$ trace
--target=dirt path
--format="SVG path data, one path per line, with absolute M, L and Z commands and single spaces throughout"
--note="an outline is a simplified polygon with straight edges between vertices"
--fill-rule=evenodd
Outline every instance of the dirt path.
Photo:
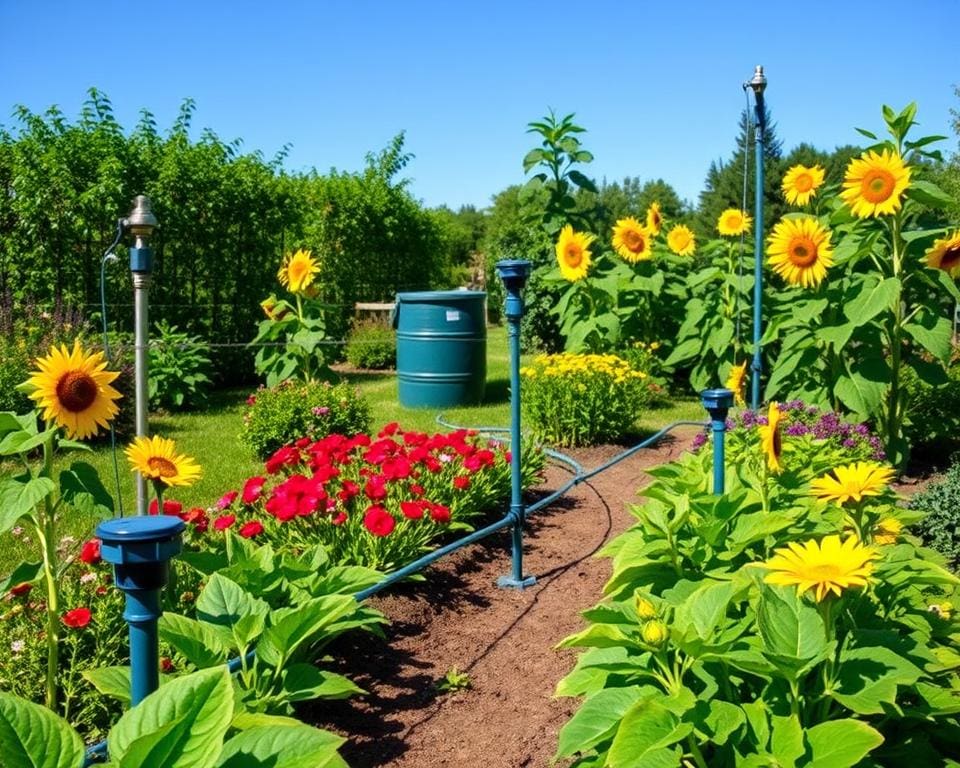
M 571 669 L 576 652 L 552 650 L 558 641 L 582 626 L 579 613 L 599 601 L 610 563 L 592 557 L 604 543 L 630 525 L 633 519 L 626 509 L 645 480 L 643 470 L 677 457 L 690 443 L 694 430 L 687 428 L 655 450 L 643 450 L 577 488 L 549 508 L 531 517 L 525 542 L 525 572 L 537 576 L 537 585 L 520 592 L 495 588 L 495 579 L 509 571 L 509 534 L 503 533 L 458 553 L 432 567 L 423 583 L 406 585 L 370 602 L 390 618 L 386 642 L 373 637 L 356 637 L 333 651 L 337 657 L 349 660 L 343 667 L 370 695 L 341 702 L 326 702 L 303 714 L 311 721 L 350 736 L 342 754 L 353 768 L 391 767 L 396 768 L 543 768 L 554 753 L 558 731 L 575 709 L 576 701 L 552 698 L 556 683 Z M 437 684 L 453 667 L 470 675 L 471 689 L 454 693 L 438 693 Z M 588 470 L 623 449 L 607 446 L 570 453 Z M 544 488 L 555 489 L 570 476 L 562 467 L 550 467 Z

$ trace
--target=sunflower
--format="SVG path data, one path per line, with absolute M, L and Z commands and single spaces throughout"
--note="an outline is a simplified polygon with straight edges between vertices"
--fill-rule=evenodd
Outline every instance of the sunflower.
M 278 279 L 282 285 L 294 293 L 300 293 L 310 286 L 319 270 L 319 265 L 308 250 L 299 249 L 296 253 L 287 254 L 278 272 Z
M 684 225 L 676 225 L 670 231 L 667 236 L 667 244 L 670 250 L 676 254 L 682 256 L 689 256 L 693 254 L 696 246 L 694 234 L 691 229 Z
M 586 277 L 592 262 L 589 247 L 595 238 L 594 235 L 574 232 L 572 225 L 566 225 L 561 231 L 556 247 L 556 253 L 561 273 L 566 280 L 573 282 Z
M 782 189 L 785 199 L 792 205 L 803 206 L 807 205 L 811 197 L 815 196 L 817 189 L 823 184 L 825 176 L 824 169 L 818 165 L 808 167 L 798 164 L 791 167 L 785 174 L 782 181 Z
M 646 211 L 646 228 L 651 236 L 655 236 L 659 235 L 663 222 L 663 217 L 660 208 L 659 202 L 653 202 Z
M 765 578 L 766 583 L 786 586 L 796 585 L 801 595 L 811 588 L 815 589 L 815 598 L 819 602 L 832 591 L 839 597 L 844 589 L 856 586 L 865 586 L 873 569 L 872 561 L 878 554 L 872 547 L 862 545 L 856 537 L 852 536 L 841 542 L 839 534 L 823 537 L 821 542 L 810 540 L 803 544 L 791 541 L 787 547 L 776 549 L 773 556 L 761 566 L 771 571 Z
M 174 440 L 157 436 L 149 437 L 138 436 L 125 450 L 126 454 L 134 472 L 140 472 L 144 478 L 160 483 L 163 487 L 176 486 L 190 486 L 200 475 L 200 468 L 192 458 L 175 452 Z
M 725 384 L 725 387 L 733 392 L 735 401 L 737 405 L 744 406 L 745 402 L 744 392 L 745 388 L 747 363 L 743 362 L 742 364 L 732 366 Z
M 630 263 L 636 263 L 652 258 L 652 233 L 636 219 L 631 216 L 617 221 L 613 229 L 612 245 L 619 255 Z
M 878 495 L 882 492 L 893 477 L 893 470 L 874 462 L 865 462 L 861 461 L 838 467 L 821 477 L 811 481 L 811 489 L 817 498 L 835 501 L 842 504 L 848 501 L 861 502 L 864 496 Z
M 738 235 L 749 232 L 753 219 L 742 210 L 730 208 L 723 211 L 718 220 L 717 229 L 721 235 L 732 236 Z
M 767 255 L 769 266 L 790 284 L 806 287 L 815 287 L 825 278 L 827 267 L 833 266 L 832 249 L 830 242 L 831 233 L 812 217 L 783 219 L 776 224 L 768 241 Z
M 890 149 L 886 149 L 881 153 L 871 150 L 852 160 L 847 168 L 840 196 L 850 207 L 854 215 L 863 218 L 893 213 L 900 208 L 902 195 L 909 185 L 911 169 L 904 164 L 901 157 Z
M 72 351 L 65 346 L 52 347 L 48 356 L 37 359 L 38 372 L 34 370 L 26 383 L 33 391 L 29 394 L 43 411 L 43 418 L 65 428 L 69 437 L 83 439 L 97 434 L 99 427 L 106 427 L 119 411 L 115 401 L 122 396 L 110 384 L 120 374 L 105 370 L 107 365 L 101 352 L 86 354 L 79 341 L 75 339 Z
M 900 520 L 890 517 L 880 519 L 875 528 L 873 534 L 873 540 L 874 544 L 883 545 L 887 545 L 896 543 L 903 529 L 903 524 Z
M 777 402 L 771 402 L 768 411 L 768 423 L 757 428 L 761 439 L 761 448 L 766 457 L 769 469 L 775 472 L 779 472 L 783 469 L 780 461 L 782 454 L 782 440 L 780 426 L 782 417 Z
M 953 277 L 960 277 L 960 230 L 956 230 L 949 238 L 936 240 L 933 246 L 926 251 L 926 259 L 928 266 L 943 270 Z

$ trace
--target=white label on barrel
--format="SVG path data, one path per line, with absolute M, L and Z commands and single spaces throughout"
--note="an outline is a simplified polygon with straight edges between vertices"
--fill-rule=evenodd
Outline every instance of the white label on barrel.
M 446 310 L 446 322 L 454 322 L 459 321 L 460 317 L 460 312 L 456 310 Z

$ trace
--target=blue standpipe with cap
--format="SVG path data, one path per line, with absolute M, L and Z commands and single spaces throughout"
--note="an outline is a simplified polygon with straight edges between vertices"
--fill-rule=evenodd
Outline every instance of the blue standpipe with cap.
M 115 585 L 125 594 L 125 608 L 123 616 L 129 627 L 131 678 L 131 705 L 135 706 L 159 686 L 158 620 L 162 614 L 161 599 L 162 592 L 168 581 L 170 560 L 182 550 L 182 533 L 186 524 L 178 517 L 165 515 L 118 518 L 99 523 L 95 532 L 101 543 L 101 557 L 114 566 Z
M 726 421 L 728 413 L 733 404 L 734 396 L 731 390 L 723 388 L 704 390 L 701 394 L 701 400 L 710 417 L 713 437 L 713 494 L 722 495 L 725 491 L 725 443 Z
M 506 291 L 505 314 L 507 320 L 510 357 L 511 457 L 511 500 L 510 513 L 513 518 L 512 533 L 512 564 L 511 575 L 500 577 L 497 582 L 499 587 L 521 589 L 535 584 L 535 576 L 523 576 L 523 529 L 525 521 L 525 507 L 522 499 L 520 389 L 520 326 L 524 311 L 522 292 L 532 270 L 532 263 L 527 260 L 502 260 L 496 263 L 496 272 L 503 282 Z

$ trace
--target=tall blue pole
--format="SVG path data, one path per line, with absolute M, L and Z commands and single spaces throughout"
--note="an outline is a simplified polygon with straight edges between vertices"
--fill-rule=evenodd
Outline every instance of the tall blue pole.
M 510 513 L 513 518 L 512 533 L 512 562 L 511 575 L 500 577 L 497 583 L 499 587 L 521 589 L 535 584 L 535 576 L 523 576 L 523 529 L 525 521 L 525 509 L 522 498 L 521 444 L 520 353 L 520 326 L 524 311 L 522 291 L 533 267 L 528 260 L 501 260 L 496 265 L 497 273 L 502 280 L 506 291 L 505 314 L 507 320 L 510 357 L 511 465 L 511 500 Z
M 764 145 L 765 121 L 764 91 L 767 83 L 762 66 L 757 66 L 754 76 L 745 86 L 753 89 L 755 97 L 755 228 L 755 274 L 754 291 L 753 344 L 751 407 L 755 412 L 759 408 L 762 367 L 761 345 L 762 327 L 763 242 Z
M 705 391 L 701 393 L 702 404 L 710 416 L 713 439 L 713 495 L 722 495 L 725 491 L 725 444 L 726 418 L 733 404 L 734 394 L 730 389 L 719 388 Z

